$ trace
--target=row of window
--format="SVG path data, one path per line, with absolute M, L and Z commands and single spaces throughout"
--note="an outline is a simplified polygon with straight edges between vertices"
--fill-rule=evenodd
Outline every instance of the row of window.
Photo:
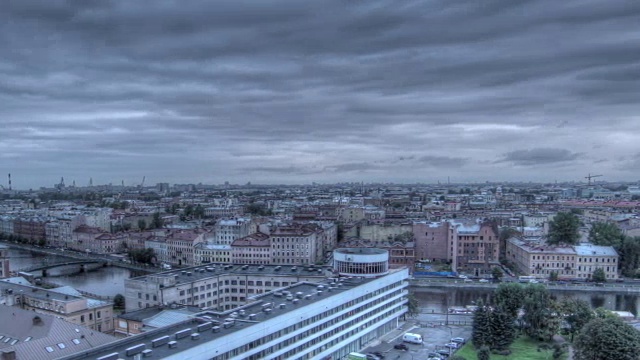
M 294 358 L 301 351 L 310 347 L 339 333 L 378 312 L 378 316 L 368 321 L 366 325 L 370 325 L 383 319 L 398 311 L 398 306 L 405 303 L 406 299 L 398 297 L 398 291 L 393 291 L 373 301 L 365 303 L 365 299 L 370 299 L 382 293 L 400 285 L 400 283 L 396 283 L 362 296 L 281 330 L 272 333 L 252 342 L 215 357 L 214 360 L 222 360 L 237 356 L 257 347 L 272 341 L 277 341 L 277 343 L 249 356 L 245 359 L 263 359 L 285 347 L 311 337 L 307 342 L 273 359 L 287 359 Z M 325 347 L 333 345 L 357 333 L 360 329 L 359 327 L 347 332 L 329 342 Z M 306 355 L 309 359 L 324 350 L 320 347 Z M 314 327 L 302 331 L 306 326 L 317 323 Z M 366 312 L 357 317 L 352 316 L 361 312 Z M 350 320 L 343 324 L 336 325 L 346 320 Z M 350 309 L 358 304 L 361 306 Z M 290 333 L 298 331 L 295 335 Z

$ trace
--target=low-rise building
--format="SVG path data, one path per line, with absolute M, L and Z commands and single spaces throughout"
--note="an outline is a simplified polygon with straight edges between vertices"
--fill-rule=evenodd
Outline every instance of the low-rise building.
M 83 297 L 77 290 L 66 286 L 54 289 L 44 289 L 28 285 L 5 281 L 0 281 L 0 304 L 17 307 L 34 312 L 53 315 L 75 324 L 81 325 L 100 332 L 111 333 L 113 329 L 113 304 L 106 301 Z
M 237 264 L 271 264 L 273 263 L 271 243 L 269 235 L 259 232 L 234 240 L 231 245 L 232 263 Z

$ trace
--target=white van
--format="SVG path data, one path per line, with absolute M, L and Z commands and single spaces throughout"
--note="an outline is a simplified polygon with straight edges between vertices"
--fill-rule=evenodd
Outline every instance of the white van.
M 423 343 L 423 339 L 421 335 L 420 334 L 412 333 L 405 333 L 403 336 L 402 340 L 405 342 L 407 342 L 415 344 L 421 344 Z

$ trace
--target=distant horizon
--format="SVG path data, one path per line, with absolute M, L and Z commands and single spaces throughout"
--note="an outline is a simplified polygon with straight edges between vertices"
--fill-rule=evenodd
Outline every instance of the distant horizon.
M 397 185 L 450 186 L 460 186 L 471 185 L 475 186 L 492 185 L 551 185 L 556 184 L 589 185 L 587 181 L 576 181 L 572 180 L 568 181 L 507 181 L 487 180 L 483 181 L 461 182 L 449 181 L 445 181 L 435 182 L 418 181 L 414 182 L 372 181 L 352 181 L 322 182 L 318 181 L 306 183 L 287 183 L 279 182 L 263 183 L 251 181 L 240 183 L 229 182 L 227 185 L 225 182 L 214 183 L 198 181 L 199 182 L 177 182 L 163 181 L 145 182 L 144 188 L 150 188 L 154 187 L 158 184 L 167 183 L 171 186 L 179 185 L 226 186 L 237 186 L 241 187 L 262 186 L 325 186 L 349 184 L 354 185 L 364 184 L 365 186 L 376 185 Z M 640 185 L 640 180 L 592 180 L 591 185 L 623 184 L 624 185 Z M 54 189 L 56 184 L 49 184 L 36 187 L 25 188 L 12 185 L 12 190 L 17 191 L 40 190 L 41 188 Z M 103 187 L 107 186 L 120 187 L 122 186 L 121 182 L 115 183 L 97 183 L 94 181 L 92 187 Z M 133 188 L 140 187 L 140 183 L 133 183 L 127 184 L 125 181 L 124 188 Z M 75 188 L 90 188 L 88 184 L 79 184 L 76 182 Z M 65 180 L 65 188 L 72 188 L 74 183 Z M 6 188 L 3 190 L 8 190 L 8 185 L 2 184 Z

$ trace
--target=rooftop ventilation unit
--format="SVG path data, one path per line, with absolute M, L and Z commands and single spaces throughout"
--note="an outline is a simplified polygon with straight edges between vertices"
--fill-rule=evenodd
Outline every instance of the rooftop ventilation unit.
M 187 328 L 187 329 L 182 330 L 175 333 L 175 340 L 187 337 L 191 334 L 191 328 Z
M 141 353 L 143 357 L 150 357 L 152 355 L 153 351 L 154 350 L 148 349 L 144 350 L 143 349 L 142 353 Z
M 170 336 L 167 335 L 153 340 L 152 341 L 152 346 L 153 348 L 161 346 L 167 344 L 170 340 Z
M 317 296 L 322 296 L 323 292 L 323 291 L 320 290 L 316 292 Z
M 282 309 L 283 309 L 287 306 L 286 305 L 285 303 L 281 303 L 280 305 L 279 303 L 279 308 Z
M 299 301 L 298 299 L 295 299 L 291 302 L 295 305 L 297 305 Z
M 257 316 L 256 314 L 250 314 L 249 316 L 249 320 L 255 320 Z
M 246 315 L 246 311 L 244 309 L 240 309 L 242 310 L 239 310 L 239 314 L 242 318 L 243 317 Z
M 216 326 L 212 327 L 212 332 L 215 333 L 216 333 L 220 332 L 220 328 L 219 326 Z
M 178 343 L 177 341 L 171 341 L 169 342 L 168 343 L 168 347 L 171 348 L 176 348 Z
M 196 340 L 200 339 L 200 334 L 198 333 L 194 333 L 192 334 L 191 335 L 191 340 Z
M 272 303 L 266 303 L 262 305 L 262 309 L 268 308 L 272 306 Z
M 309 294 L 308 294 L 304 296 L 304 299 L 308 300 L 313 296 Z
M 125 350 L 127 356 L 132 356 L 140 353 L 144 350 L 146 349 L 146 345 L 143 343 L 144 344 L 139 344 L 128 348 Z
M 271 314 L 272 310 L 271 308 L 268 308 L 264 309 L 265 314 L 267 314 L 267 315 Z
M 301 298 L 305 295 L 301 292 L 296 292 L 296 296 L 297 298 Z

